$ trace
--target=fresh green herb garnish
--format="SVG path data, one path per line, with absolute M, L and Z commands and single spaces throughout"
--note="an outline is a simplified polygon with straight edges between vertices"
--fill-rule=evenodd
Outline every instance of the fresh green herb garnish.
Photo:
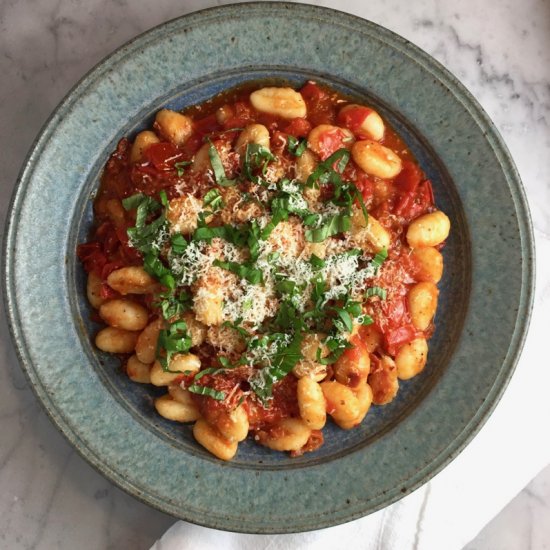
M 171 236 L 170 240 L 171 244 L 171 250 L 172 254 L 179 255 L 183 254 L 188 246 L 188 242 L 185 238 L 181 233 L 176 233 Z
M 332 215 L 323 220 L 322 226 L 312 229 L 307 229 L 305 232 L 305 237 L 308 242 L 322 242 L 334 235 L 348 231 L 351 227 L 351 215 L 347 212 L 344 213 Z
M 331 183 L 341 183 L 341 175 L 346 167 L 350 157 L 350 151 L 344 148 L 338 150 L 326 159 L 325 161 L 321 162 L 308 178 L 305 184 L 309 187 L 312 187 L 316 185 Z M 338 171 L 334 171 L 334 165 L 336 162 Z
M 221 209 L 224 205 L 222 196 L 221 196 L 220 192 L 217 188 L 213 188 L 206 193 L 203 199 L 203 205 L 205 208 L 209 207 L 212 212 L 216 212 Z
M 187 330 L 187 324 L 182 319 L 173 323 L 166 329 L 160 331 L 157 343 L 157 357 L 164 371 L 169 372 L 183 372 L 170 370 L 169 367 L 172 357 L 176 354 L 181 353 L 186 353 L 190 350 L 192 342 Z M 161 350 L 166 351 L 166 358 L 161 355 Z
M 295 136 L 289 135 L 288 138 L 288 149 L 290 153 L 297 157 L 301 157 L 307 147 L 307 139 L 298 140 Z
M 178 316 L 191 309 L 192 301 L 192 296 L 185 291 L 174 292 L 169 290 L 168 292 L 159 294 L 158 299 L 155 303 L 160 308 L 163 318 L 167 320 Z
M 300 331 L 296 331 L 292 339 L 288 345 L 282 345 L 271 358 L 271 365 L 263 368 L 257 371 L 250 380 L 250 386 L 264 404 L 271 398 L 274 383 L 283 379 L 286 375 L 290 373 L 294 367 L 302 357 L 300 349 L 302 339 L 302 335 Z M 277 341 L 278 338 L 285 337 L 285 335 L 272 334 L 270 339 Z
M 150 252 L 156 247 L 160 247 L 159 239 L 162 235 L 166 224 L 166 217 L 164 212 L 156 219 L 147 225 L 146 222 L 149 216 L 161 209 L 162 205 L 151 197 L 140 193 L 122 200 L 123 207 L 127 210 L 136 209 L 136 219 L 135 226 L 127 230 L 128 236 L 133 247 L 145 254 Z M 163 190 L 161 193 L 161 200 L 163 205 L 167 200 L 166 195 Z
M 223 187 L 228 187 L 235 186 L 237 182 L 234 180 L 227 178 L 225 172 L 222 161 L 216 148 L 210 140 L 207 140 L 210 144 L 208 152 L 215 179 L 217 184 Z
M 186 388 L 189 392 L 210 397 L 216 400 L 221 401 L 225 400 L 226 396 L 224 392 L 219 391 L 209 387 L 195 384 L 193 384 Z
M 277 160 L 270 150 L 263 146 L 251 143 L 247 145 L 245 152 L 245 156 L 242 168 L 242 176 L 246 179 L 257 184 L 265 184 L 264 180 L 259 176 L 253 173 L 260 170 L 261 175 L 265 176 L 269 162 Z
M 365 293 L 365 298 L 375 297 L 379 297 L 380 299 L 385 300 L 387 296 L 387 293 L 386 289 L 376 286 L 367 289 Z
M 184 173 L 185 167 L 186 167 L 192 164 L 192 162 L 190 161 L 182 161 L 174 163 L 174 168 L 176 169 L 178 177 L 182 177 Z
M 159 258 L 157 254 L 150 252 L 144 258 L 144 262 L 143 266 L 146 272 L 157 279 L 161 284 L 170 290 L 174 290 L 176 285 L 174 277 L 170 269 L 165 266 Z
M 373 267 L 378 271 L 381 266 L 387 258 L 388 256 L 388 252 L 386 248 L 384 248 L 378 252 L 370 262 Z
M 263 284 L 263 272 L 259 269 L 254 267 L 249 263 L 240 264 L 236 262 L 230 262 L 226 261 L 214 260 L 213 265 L 225 269 L 234 273 L 242 279 L 246 280 L 252 284 Z
M 319 269 L 323 268 L 326 264 L 325 260 L 322 259 L 317 256 L 318 255 L 312 254 L 309 260 L 312 266 Z

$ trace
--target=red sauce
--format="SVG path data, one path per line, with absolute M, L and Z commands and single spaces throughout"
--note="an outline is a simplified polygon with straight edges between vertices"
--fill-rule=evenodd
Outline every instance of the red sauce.
M 102 280 L 101 294 L 102 298 L 114 298 L 119 295 L 107 285 L 106 279 L 112 271 L 124 266 L 142 265 L 142 255 L 128 244 L 127 229 L 135 225 L 135 214 L 122 209 L 120 200 L 139 192 L 158 198 L 160 190 L 165 190 L 169 199 L 187 193 L 201 197 L 212 185 L 203 175 L 179 168 L 180 163 L 190 162 L 208 137 L 218 149 L 227 144 L 233 145 L 243 127 L 253 122 L 265 125 L 270 130 L 272 150 L 283 163 L 294 161 L 287 148 L 288 135 L 303 138 L 317 125 L 338 123 L 353 130 L 360 126 L 366 115 L 364 110 L 352 110 L 337 117 L 339 110 L 351 101 L 335 92 L 308 81 L 300 91 L 307 105 L 307 118 L 284 119 L 255 111 L 249 100 L 250 90 L 259 87 L 253 84 L 223 94 L 201 105 L 190 108 L 184 113 L 193 118 L 193 134 L 181 148 L 164 140 L 145 149 L 141 161 L 130 163 L 131 144 L 126 137 L 122 139 L 106 164 L 94 205 L 95 223 L 89 242 L 78 246 L 78 254 L 86 271 L 96 273 Z M 415 329 L 412 324 L 406 298 L 411 285 L 415 283 L 418 270 L 410 258 L 405 246 L 404 233 L 411 220 L 434 209 L 434 199 L 431 184 L 418 166 L 400 137 L 387 125 L 382 144 L 396 152 L 404 162 L 403 171 L 392 181 L 368 176 L 350 160 L 344 173 L 344 179 L 354 182 L 359 189 L 368 209 L 392 235 L 395 244 L 389 252 L 389 257 L 376 283 L 387 290 L 387 300 L 369 302 L 368 311 L 382 337 L 382 351 L 394 356 L 400 347 L 415 338 L 430 335 L 431 328 L 424 334 Z M 225 393 L 229 398 L 222 402 L 207 396 L 195 395 L 201 414 L 214 423 L 217 416 L 224 414 L 242 402 L 247 410 L 252 431 L 265 430 L 282 418 L 299 416 L 296 395 L 297 379 L 290 374 L 273 387 L 273 398 L 266 408 L 250 390 L 247 380 L 251 369 L 242 368 L 219 375 L 202 377 L 198 383 Z M 322 160 L 346 144 L 344 130 L 325 138 Z M 314 431 L 304 450 L 313 450 L 322 444 L 322 432 Z M 238 160 L 223 166 L 229 176 L 239 169 Z M 351 356 L 364 350 L 364 344 L 358 339 L 355 347 L 345 352 Z M 216 365 L 216 357 L 209 356 L 203 366 Z M 201 360 L 213 350 L 202 350 Z M 221 108 L 224 114 L 223 120 L 215 114 Z

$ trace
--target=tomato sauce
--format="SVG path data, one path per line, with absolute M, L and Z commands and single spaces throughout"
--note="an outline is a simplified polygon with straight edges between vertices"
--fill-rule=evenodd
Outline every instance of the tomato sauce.
M 250 91 L 257 88 L 257 82 L 226 92 L 200 105 L 189 108 L 183 113 L 193 118 L 193 134 L 181 147 L 164 140 L 145 148 L 140 162 L 130 162 L 131 142 L 123 137 L 107 162 L 94 204 L 95 224 L 88 242 L 79 246 L 77 252 L 85 270 L 98 276 L 102 280 L 101 297 L 108 300 L 120 296 L 105 282 L 110 273 L 123 266 L 143 265 L 143 256 L 129 245 L 127 230 L 135 225 L 135 212 L 123 210 L 120 200 L 141 192 L 159 199 L 159 192 L 164 189 L 169 199 L 186 194 L 201 196 L 213 185 L 201 174 L 185 169 L 202 146 L 209 140 L 218 150 L 228 143 L 233 146 L 241 130 L 250 123 L 264 124 L 270 132 L 272 150 L 282 162 L 294 162 L 286 146 L 290 135 L 298 139 L 307 137 L 312 128 L 322 124 L 340 124 L 357 131 L 365 116 L 352 110 L 346 116 L 337 114 L 350 100 L 333 91 L 309 81 L 299 90 L 307 106 L 307 118 L 286 119 L 255 111 L 249 100 Z M 343 174 L 344 179 L 356 185 L 368 210 L 392 236 L 393 244 L 383 270 L 373 283 L 387 290 L 386 300 L 374 300 L 368 303 L 367 311 L 381 337 L 381 349 L 371 353 L 376 363 L 377 354 L 383 352 L 395 356 L 400 347 L 418 337 L 431 335 L 432 326 L 422 333 L 413 326 L 407 303 L 407 295 L 411 286 L 417 282 L 417 270 L 405 245 L 405 231 L 412 220 L 435 209 L 432 186 L 399 136 L 387 125 L 381 144 L 397 153 L 403 162 L 403 170 L 391 181 L 369 176 L 350 160 Z M 193 395 L 201 414 L 215 424 L 217 418 L 242 403 L 248 414 L 251 431 L 265 431 L 280 419 L 299 416 L 296 394 L 297 378 L 288 376 L 274 386 L 272 399 L 267 408 L 251 390 L 247 381 L 251 375 L 250 368 L 239 368 L 217 376 L 204 375 L 198 383 L 230 396 L 224 402 L 205 395 Z M 334 151 L 346 146 L 346 134 L 342 129 L 323 137 L 320 161 L 326 160 Z M 321 431 L 314 430 L 304 450 L 314 450 L 323 443 Z M 203 357 L 212 350 L 200 352 L 203 367 L 217 365 L 215 357 Z M 238 160 L 230 160 L 223 167 L 229 176 L 239 168 Z M 150 296 L 148 306 L 154 311 Z M 357 347 L 365 348 L 359 339 Z M 192 381 L 183 379 L 184 386 Z

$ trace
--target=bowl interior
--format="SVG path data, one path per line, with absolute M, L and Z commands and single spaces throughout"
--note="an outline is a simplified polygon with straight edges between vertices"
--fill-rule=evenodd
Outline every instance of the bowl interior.
M 80 338 L 92 368 L 98 372 L 100 381 L 142 425 L 184 452 L 199 456 L 204 460 L 217 461 L 194 441 L 190 426 L 171 422 L 159 416 L 153 407 L 153 398 L 165 393 L 165 389 L 132 383 L 120 368 L 120 361 L 111 355 L 99 352 L 91 343 L 99 326 L 90 320 L 91 309 L 85 297 L 85 274 L 74 253 L 77 244 L 86 240 L 92 224 L 92 197 L 98 186 L 102 168 L 119 139 L 126 135 L 132 137 L 139 131 L 150 126 L 157 111 L 164 107 L 179 109 L 205 101 L 220 92 L 249 81 L 272 84 L 286 83 L 298 87 L 310 79 L 328 85 L 358 102 L 374 106 L 404 140 L 432 182 L 437 206 L 451 218 L 452 230 L 443 252 L 445 264 L 444 276 L 439 285 L 440 293 L 435 333 L 429 344 L 429 356 L 426 369 L 411 381 L 401 382 L 397 397 L 389 405 L 372 407 L 363 423 L 355 429 L 345 432 L 329 421 L 324 431 L 325 444 L 317 451 L 295 458 L 263 448 L 249 439 L 240 444 L 238 454 L 232 463 L 233 467 L 278 469 L 301 468 L 347 455 L 372 444 L 389 430 L 393 429 L 425 399 L 447 368 L 462 331 L 470 295 L 471 261 L 470 240 L 463 208 L 453 181 L 433 150 L 412 122 L 390 108 L 379 98 L 348 82 L 314 72 L 270 68 L 220 72 L 207 79 L 189 83 L 146 106 L 120 129 L 111 142 L 106 143 L 80 192 L 67 243 L 67 295 L 74 297 L 71 303 L 73 319 L 80 328 Z

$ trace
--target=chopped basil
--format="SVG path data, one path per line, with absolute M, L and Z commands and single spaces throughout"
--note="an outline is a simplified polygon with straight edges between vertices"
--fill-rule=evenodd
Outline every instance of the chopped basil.
M 182 161 L 174 163 L 174 168 L 176 169 L 178 178 L 183 176 L 185 167 L 186 167 L 192 164 L 192 162 L 190 161 Z
M 223 199 L 220 192 L 217 188 L 213 188 L 206 193 L 203 199 L 203 205 L 205 208 L 210 207 L 213 213 L 224 207 Z
M 380 299 L 385 300 L 387 296 L 387 293 L 386 289 L 376 286 L 367 289 L 365 293 L 365 298 L 375 297 L 379 297 Z
M 388 252 L 386 248 L 384 248 L 378 252 L 370 262 L 373 267 L 378 271 L 381 266 L 387 258 L 388 256 Z
M 245 226 L 240 228 L 228 224 L 217 227 L 213 227 L 205 225 L 203 226 L 199 226 L 195 231 L 192 237 L 192 241 L 200 241 L 202 240 L 209 241 L 214 238 L 221 238 L 237 246 L 242 247 L 247 243 L 248 233 Z
M 209 141 L 210 144 L 208 152 L 215 179 L 217 184 L 223 187 L 230 187 L 236 185 L 236 180 L 227 179 L 224 167 L 218 152 L 215 146 Z
M 180 315 L 180 314 L 191 309 L 192 299 L 191 295 L 184 291 L 178 292 L 169 292 L 159 295 L 160 300 L 155 303 L 160 308 L 163 318 L 167 320 Z
M 162 205 L 151 197 L 140 193 L 122 200 L 123 207 L 127 210 L 136 209 L 136 219 L 135 226 L 127 229 L 127 233 L 132 246 L 144 254 L 151 252 L 155 248 L 160 248 L 159 237 L 162 237 L 166 222 L 165 212 L 162 212 L 160 216 L 149 224 L 146 223 L 148 217 L 160 209 Z M 167 203 L 166 194 L 161 191 L 161 200 L 163 204 Z
M 327 158 L 326 160 L 320 163 L 308 178 L 306 182 L 306 186 L 311 187 L 322 184 L 333 183 L 341 183 L 341 174 L 345 169 L 350 158 L 350 151 L 344 148 L 338 150 Z M 333 165 L 338 162 L 337 166 L 338 172 L 334 170 Z
M 256 268 L 251 265 L 246 263 L 240 264 L 236 262 L 230 262 L 226 261 L 214 260 L 213 265 L 225 269 L 234 273 L 242 279 L 245 279 L 252 284 L 263 284 L 263 273 L 260 269 Z
M 192 342 L 187 330 L 187 324 L 182 319 L 173 323 L 166 329 L 160 330 L 157 345 L 157 358 L 165 372 L 181 373 L 184 371 L 174 371 L 169 369 L 170 362 L 173 356 L 178 353 L 187 353 L 191 347 Z M 165 357 L 161 355 L 163 349 L 166 353 Z
M 268 223 L 263 229 L 261 233 L 261 240 L 267 240 L 272 232 L 279 223 L 288 219 L 288 211 L 281 209 L 277 209 L 273 214 L 271 219 Z
M 162 262 L 156 254 L 148 253 L 145 257 L 143 267 L 146 272 L 157 279 L 161 284 L 171 290 L 173 290 L 176 285 L 174 277 L 172 273 Z
M 290 153 L 297 157 L 301 157 L 307 147 L 307 140 L 305 139 L 299 140 L 290 134 L 288 137 L 288 149 Z
M 225 321 L 222 325 L 222 326 L 231 328 L 239 333 L 240 336 L 247 341 L 249 340 L 251 336 L 249 332 L 245 331 L 247 330 L 240 326 L 239 326 L 243 319 L 239 318 L 234 322 L 236 323 L 233 323 L 229 321 Z M 220 361 L 221 363 L 221 357 L 219 357 Z
M 349 230 L 351 226 L 351 216 L 347 213 L 343 213 L 330 216 L 323 221 L 324 223 L 319 227 L 312 229 L 307 229 L 305 232 L 305 237 L 308 242 L 322 242 L 332 236 Z
M 189 392 L 210 397 L 214 399 L 219 401 L 223 401 L 226 397 L 225 393 L 206 386 L 199 385 L 193 384 L 186 388 Z
M 316 268 L 321 268 L 325 267 L 326 263 L 325 261 L 314 254 L 312 254 L 309 261 L 310 261 L 311 265 Z
M 301 347 L 302 335 L 300 331 L 296 331 L 291 341 L 288 345 L 280 347 L 277 351 L 271 358 L 271 365 L 258 370 L 249 381 L 251 388 L 264 404 L 272 397 L 273 384 L 281 380 L 292 371 L 294 367 L 302 357 L 300 349 Z
M 344 336 L 340 333 L 335 335 L 330 335 L 325 339 L 324 343 L 330 353 L 325 357 L 321 357 L 321 347 L 317 351 L 316 361 L 323 365 L 333 364 L 340 358 L 344 351 L 352 346 Z
M 265 176 L 269 162 L 277 160 L 277 158 L 272 154 L 268 148 L 258 144 L 251 143 L 246 146 L 244 161 L 242 168 L 242 174 L 245 179 L 257 184 L 263 184 L 265 183 L 263 179 L 253 173 L 259 170 L 262 176 Z
M 187 241 L 181 233 L 176 233 L 171 236 L 170 242 L 171 240 L 171 251 L 173 254 L 180 255 L 184 253 L 188 245 Z

